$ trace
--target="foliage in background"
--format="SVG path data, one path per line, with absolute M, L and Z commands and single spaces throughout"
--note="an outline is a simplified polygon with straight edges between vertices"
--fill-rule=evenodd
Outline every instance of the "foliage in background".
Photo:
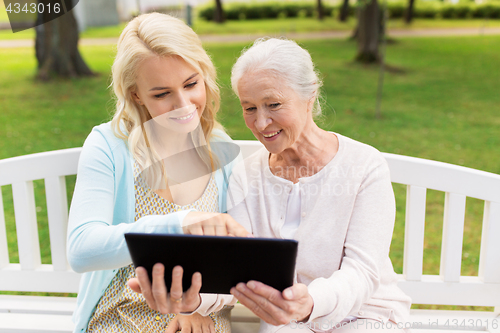
M 248 20 L 272 18 L 308 17 L 312 17 L 317 14 L 316 4 L 311 2 L 261 2 L 257 3 L 230 3 L 225 6 L 226 19 L 231 20 Z M 213 6 L 206 6 L 198 11 L 200 17 L 210 21 L 213 20 L 215 10 Z M 323 12 L 325 16 L 331 16 L 334 6 L 327 4 L 323 4 Z
M 316 5 L 312 2 L 260 2 L 256 3 L 231 3 L 225 6 L 226 19 L 231 20 L 248 20 L 278 18 L 303 17 L 314 17 L 316 14 Z M 413 18 L 439 18 L 452 19 L 479 18 L 500 19 L 500 1 L 494 1 L 481 4 L 469 3 L 463 3 L 455 4 L 431 1 L 427 2 L 417 1 L 415 6 Z M 403 18 L 407 6 L 407 2 L 392 1 L 387 3 L 388 14 L 389 18 Z M 199 9 L 199 17 L 209 21 L 213 20 L 214 12 L 214 6 L 206 6 Z M 323 4 L 325 16 L 330 16 L 337 17 L 341 4 L 336 5 L 328 4 Z M 353 16 L 355 12 L 355 4 L 349 3 L 349 16 Z

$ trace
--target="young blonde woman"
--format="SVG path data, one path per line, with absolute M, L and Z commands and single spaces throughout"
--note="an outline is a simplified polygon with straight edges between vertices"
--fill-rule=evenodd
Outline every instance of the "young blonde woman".
M 214 67 L 196 34 L 181 21 L 167 15 L 155 13 L 139 16 L 128 24 L 119 38 L 116 57 L 112 68 L 113 86 L 117 101 L 115 114 L 112 121 L 95 127 L 85 142 L 79 163 L 77 180 L 69 217 L 68 240 L 68 257 L 73 270 L 83 273 L 74 318 L 76 332 L 173 332 L 199 333 L 228 332 L 230 328 L 229 317 L 230 305 L 235 302 L 232 296 L 199 294 L 202 279 L 199 274 L 192 275 L 192 288 L 182 293 L 182 270 L 179 266 L 172 271 L 173 281 L 166 301 L 156 304 L 147 304 L 143 295 L 133 292 L 126 283 L 136 275 L 123 237 L 126 232 L 181 233 L 246 236 L 247 232 L 225 213 L 227 180 L 231 172 L 235 154 L 233 149 L 228 149 L 230 139 L 215 119 L 219 106 L 219 94 Z M 163 275 L 163 267 L 157 264 L 152 275 Z M 140 268 L 137 272 L 140 281 L 146 274 Z M 141 290 L 146 295 L 151 291 Z

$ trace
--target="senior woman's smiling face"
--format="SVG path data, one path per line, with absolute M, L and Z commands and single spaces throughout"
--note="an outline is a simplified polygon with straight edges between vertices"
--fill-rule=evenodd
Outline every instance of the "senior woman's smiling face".
M 263 143 L 270 153 L 277 154 L 288 148 L 292 147 L 303 134 L 305 127 L 309 120 L 312 121 L 311 111 L 312 107 L 312 101 L 305 101 L 291 88 L 284 84 L 282 80 L 271 74 L 260 71 L 245 73 L 238 83 L 238 89 L 239 97 L 243 110 L 243 114 L 246 125 L 253 133 L 258 140 Z

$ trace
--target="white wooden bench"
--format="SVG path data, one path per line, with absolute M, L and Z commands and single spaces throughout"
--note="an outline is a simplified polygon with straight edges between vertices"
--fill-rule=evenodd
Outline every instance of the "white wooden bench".
M 407 185 L 404 255 L 403 272 L 400 276 L 399 286 L 418 304 L 489 306 L 495 308 L 495 312 L 428 310 L 412 310 L 411 321 L 414 331 L 431 333 L 439 330 L 482 331 L 500 331 L 500 182 L 500 175 L 443 163 L 391 154 L 384 154 L 390 165 L 392 182 Z M 15 219 L 20 263 L 10 263 L 8 252 L 3 203 L 0 199 L 0 291 L 74 293 L 78 291 L 79 275 L 71 270 L 66 259 L 66 234 L 68 210 L 65 176 L 76 174 L 81 147 L 17 157 L 0 161 L 0 186 L 12 185 Z M 71 315 L 75 306 L 75 298 L 65 297 L 0 295 L 0 332 L 72 332 Z M 444 212 L 440 275 L 423 275 L 424 228 L 426 201 L 426 188 L 446 192 Z M 466 197 L 478 198 L 485 201 L 478 276 L 461 276 L 461 265 Z M 41 264 L 33 181 L 44 179 L 50 235 L 52 264 Z M 252 332 L 258 328 L 258 319 L 242 306 L 237 306 L 232 315 L 233 328 L 238 332 Z M 258 141 L 238 141 L 245 157 L 262 146 Z

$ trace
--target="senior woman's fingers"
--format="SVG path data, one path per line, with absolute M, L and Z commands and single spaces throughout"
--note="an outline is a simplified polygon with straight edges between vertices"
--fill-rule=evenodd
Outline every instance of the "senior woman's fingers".
M 285 312 L 275 305 L 267 298 L 262 296 L 255 293 L 244 283 L 240 283 L 235 287 L 232 288 L 230 292 L 238 299 L 238 301 L 252 311 L 253 313 L 266 322 L 270 324 L 275 325 L 287 324 L 289 321 L 287 317 Z M 276 290 L 278 293 L 280 292 Z
M 286 311 L 288 307 L 287 301 L 283 297 L 281 292 L 269 286 L 257 281 L 249 281 L 245 286 L 250 289 L 255 294 L 260 296 L 268 301 L 263 304 L 269 306 L 274 305 L 279 308 Z M 275 308 L 271 308 L 268 310 L 272 310 Z
M 259 295 L 268 300 L 272 304 L 276 305 L 280 311 L 275 311 L 276 309 L 272 307 L 268 307 L 268 312 L 281 322 L 288 322 L 294 319 L 300 321 L 308 319 L 314 304 L 312 297 L 311 297 L 305 284 L 298 283 L 286 289 L 281 293 L 277 290 L 260 282 L 254 281 L 247 282 L 247 287 L 252 290 L 255 294 Z
M 301 283 L 297 283 L 283 291 L 283 298 L 285 299 L 288 306 L 283 309 L 292 315 L 293 319 L 300 321 L 304 321 L 308 319 L 312 311 L 314 305 L 314 301 L 309 293 L 306 285 Z

